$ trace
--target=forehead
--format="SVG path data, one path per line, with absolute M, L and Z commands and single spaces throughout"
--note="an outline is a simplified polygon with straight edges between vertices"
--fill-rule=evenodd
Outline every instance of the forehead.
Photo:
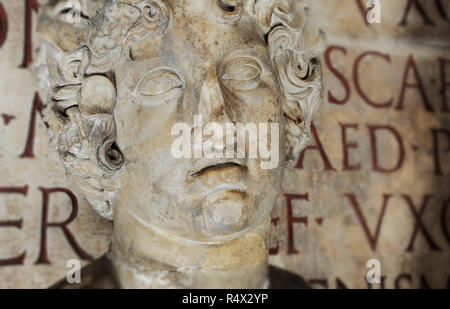
M 238 49 L 248 48 L 260 50 L 266 49 L 266 45 L 264 37 L 257 26 L 253 22 L 245 13 L 242 7 L 237 6 L 232 13 L 229 9 L 224 9 L 218 0 L 171 0 L 167 1 L 160 1 L 168 5 L 171 15 L 171 23 L 163 35 L 151 34 L 145 39 L 135 43 L 133 49 L 134 55 L 138 58 L 156 57 L 162 53 L 166 55 L 185 53 L 200 55 L 204 57 L 210 55 L 221 56 L 230 51 Z

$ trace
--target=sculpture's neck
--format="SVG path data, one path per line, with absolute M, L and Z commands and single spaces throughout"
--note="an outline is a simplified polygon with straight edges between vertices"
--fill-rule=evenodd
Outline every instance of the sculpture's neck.
M 124 208 L 116 206 L 112 255 L 114 264 L 120 284 L 125 288 L 268 288 L 267 273 L 267 263 L 268 255 L 265 240 L 269 228 L 270 218 L 254 230 L 236 239 L 221 244 L 203 244 L 183 241 L 169 234 L 161 235 L 155 232 L 150 228 L 143 225 Z

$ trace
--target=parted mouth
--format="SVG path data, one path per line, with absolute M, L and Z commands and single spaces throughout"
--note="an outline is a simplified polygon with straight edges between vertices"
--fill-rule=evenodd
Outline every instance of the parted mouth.
M 192 179 L 199 177 L 204 176 L 210 173 L 223 171 L 229 169 L 238 168 L 242 173 L 246 171 L 247 169 L 246 167 L 238 163 L 234 162 L 221 162 L 223 163 L 219 163 L 207 166 L 197 171 L 190 174 L 189 177 Z

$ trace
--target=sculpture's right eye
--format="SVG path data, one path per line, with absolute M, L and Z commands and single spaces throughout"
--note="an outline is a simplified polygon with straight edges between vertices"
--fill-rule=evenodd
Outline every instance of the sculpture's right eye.
M 137 88 L 137 96 L 139 103 L 149 106 L 155 106 L 170 101 L 174 100 L 179 98 L 183 92 L 184 88 L 184 83 L 177 73 L 168 69 L 157 69 L 146 75 L 139 84 Z

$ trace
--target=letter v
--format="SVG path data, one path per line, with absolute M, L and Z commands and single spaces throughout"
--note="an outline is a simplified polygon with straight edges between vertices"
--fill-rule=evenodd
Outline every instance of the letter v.
M 374 236 L 370 231 L 366 220 L 362 212 L 358 203 L 355 194 L 347 193 L 343 195 L 345 195 L 350 201 L 351 205 L 355 212 L 363 228 L 365 234 L 369 242 L 370 247 L 374 251 L 376 251 L 376 247 L 380 232 L 383 219 L 384 219 L 385 211 L 387 207 L 388 201 L 392 196 L 387 194 L 383 195 L 383 203 L 380 215 L 379 215 L 377 224 Z

